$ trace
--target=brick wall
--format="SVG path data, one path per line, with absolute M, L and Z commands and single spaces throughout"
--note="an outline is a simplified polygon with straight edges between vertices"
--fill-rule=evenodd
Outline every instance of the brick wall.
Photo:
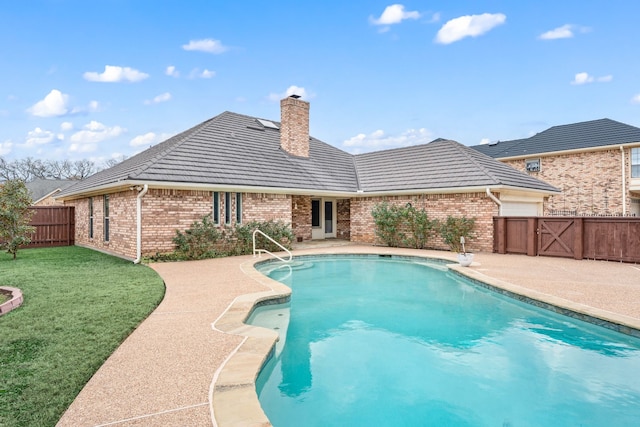
M 309 157 L 309 114 L 310 104 L 304 100 L 288 97 L 281 100 L 281 127 L 280 131 L 281 145 L 282 149 L 295 156 L 304 157 Z
M 41 200 L 37 203 L 36 203 L 32 206 L 61 206 L 65 203 L 58 201 L 57 202 L 54 198 L 50 196 L 51 197 L 46 197 L 45 199 Z
M 338 199 L 337 202 L 337 238 L 340 239 L 350 240 L 350 199 Z
M 211 216 L 213 211 L 213 196 L 211 191 L 197 191 L 158 189 L 150 189 L 142 199 L 142 255 L 152 255 L 174 251 L 173 239 L 177 230 L 183 231 L 191 227 L 193 222 L 201 220 L 203 216 Z M 136 204 L 137 190 L 109 194 L 110 220 L 110 238 L 107 243 L 104 239 L 104 196 L 93 197 L 93 207 L 94 226 L 93 239 L 89 238 L 89 198 L 67 201 L 66 205 L 75 206 L 76 218 L 76 243 L 132 259 L 136 257 Z M 242 222 L 276 220 L 283 220 L 290 224 L 291 212 L 291 196 L 285 195 L 242 193 Z M 230 225 L 235 225 L 237 208 L 236 203 L 236 193 L 231 193 Z M 226 203 L 225 192 L 219 192 L 220 208 L 220 221 L 224 226 Z
M 292 196 L 292 227 L 294 234 L 297 238 L 302 238 L 303 241 L 311 240 L 312 236 L 311 215 L 311 196 Z
M 578 214 L 590 214 L 601 215 L 622 213 L 622 199 L 621 152 L 618 148 L 610 150 L 550 156 L 532 156 L 541 159 L 541 170 L 537 172 L 529 172 L 530 175 L 546 182 L 560 189 L 562 193 L 548 198 L 544 205 L 544 214 L 549 215 L 553 210 L 568 211 L 574 211 Z M 504 161 L 517 170 L 525 172 L 525 159 Z M 625 172 L 630 171 L 630 149 L 625 149 Z M 630 200 L 628 196 L 626 210 L 630 210 Z M 629 179 L 627 179 L 625 192 L 628 192 Z
M 66 202 L 65 205 L 75 206 L 76 223 L 75 228 L 75 242 L 79 245 L 91 247 L 126 257 L 136 258 L 136 191 L 125 191 L 116 193 L 109 194 L 109 240 L 105 242 L 104 199 L 103 195 L 93 197 L 93 238 L 90 237 L 89 224 L 89 199 L 85 198 Z
M 437 219 L 444 220 L 448 215 L 472 217 L 476 218 L 476 232 L 477 238 L 471 241 L 467 246 L 468 251 L 482 251 L 491 252 L 493 248 L 493 216 L 498 215 L 498 206 L 483 193 L 471 193 L 467 194 L 422 195 L 404 196 L 351 198 L 350 206 L 351 213 L 350 224 L 351 240 L 355 242 L 368 243 L 377 243 L 373 218 L 371 212 L 375 205 L 383 201 L 400 207 L 410 203 L 417 209 L 425 209 L 430 219 Z M 429 242 L 429 248 L 449 250 L 436 233 L 436 237 Z

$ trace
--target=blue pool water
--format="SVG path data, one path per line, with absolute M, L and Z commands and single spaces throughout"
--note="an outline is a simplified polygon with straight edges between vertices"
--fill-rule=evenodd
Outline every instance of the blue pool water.
M 262 407 L 275 427 L 300 426 L 640 426 L 640 340 L 531 306 L 474 285 L 437 265 L 403 259 L 362 256 L 302 257 L 295 259 L 293 271 L 268 262 L 257 267 L 262 272 L 292 287 L 291 303 L 258 308 L 248 322 L 278 330 L 283 335 L 274 355 L 259 375 L 257 389 Z

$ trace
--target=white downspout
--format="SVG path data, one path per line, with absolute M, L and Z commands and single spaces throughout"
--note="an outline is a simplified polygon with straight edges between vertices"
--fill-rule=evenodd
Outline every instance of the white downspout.
M 148 189 L 148 185 L 145 183 L 142 189 L 137 196 L 136 205 L 137 212 L 136 213 L 137 217 L 136 218 L 136 252 L 137 258 L 133 261 L 135 265 L 141 262 L 141 245 L 142 223 L 142 197 L 147 193 Z M 138 189 L 141 187 L 137 187 Z
M 488 186 L 486 189 L 486 193 L 499 207 L 499 216 L 503 215 L 502 214 L 502 203 L 496 196 L 492 194 Z
M 622 210 L 623 216 L 626 216 L 626 175 L 625 158 L 624 147 L 620 145 L 621 154 L 622 168 L 622 205 L 623 209 Z

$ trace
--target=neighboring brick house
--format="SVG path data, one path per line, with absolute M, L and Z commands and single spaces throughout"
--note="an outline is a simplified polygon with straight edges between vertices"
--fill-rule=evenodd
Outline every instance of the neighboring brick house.
M 544 215 L 631 215 L 640 216 L 640 128 L 605 118 L 596 120 L 552 127 L 529 138 L 509 141 L 504 141 L 471 147 L 517 169 L 551 184 L 561 190 L 561 194 L 549 197 L 544 204 Z
M 33 200 L 32 206 L 50 206 L 63 205 L 63 201 L 58 201 L 54 199 L 55 196 L 65 189 L 76 183 L 78 181 L 66 180 L 44 179 L 36 179 L 25 184 Z
M 499 213 L 500 198 L 511 198 L 541 211 L 543 199 L 559 192 L 554 187 L 456 142 L 440 139 L 423 145 L 356 155 L 350 154 L 309 136 L 309 103 L 293 97 L 281 100 L 281 122 L 225 112 L 177 135 L 109 169 L 100 172 L 64 191 L 58 197 L 68 205 L 76 206 L 76 243 L 140 261 L 140 256 L 172 251 L 175 231 L 189 228 L 192 223 L 209 214 L 216 223 L 232 225 L 248 221 L 283 220 L 291 226 L 298 240 L 337 238 L 366 243 L 376 242 L 371 210 L 375 204 L 384 201 L 426 209 L 431 218 L 445 218 L 449 214 L 476 217 L 478 238 L 469 249 L 491 251 L 493 238 L 492 218 Z M 437 240 L 434 245 L 444 248 Z

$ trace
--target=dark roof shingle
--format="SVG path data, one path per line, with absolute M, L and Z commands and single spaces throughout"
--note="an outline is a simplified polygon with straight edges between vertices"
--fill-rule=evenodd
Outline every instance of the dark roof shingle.
M 553 152 L 591 148 L 631 143 L 640 142 L 640 128 L 605 118 L 596 120 L 564 125 L 554 126 L 529 138 L 500 142 L 493 144 L 476 145 L 471 148 L 495 158 L 502 158 L 535 155 Z

